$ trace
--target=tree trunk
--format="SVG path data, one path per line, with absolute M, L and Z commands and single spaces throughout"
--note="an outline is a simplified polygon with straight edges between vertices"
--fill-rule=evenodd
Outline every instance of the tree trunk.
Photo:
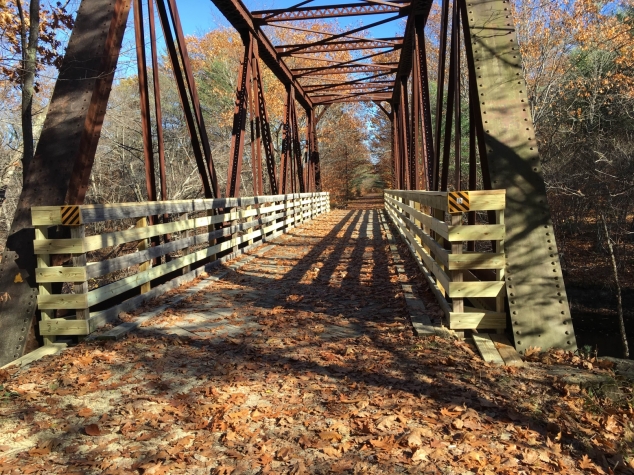
M 601 213 L 601 218 L 606 238 L 606 240 L 610 254 L 614 278 L 617 290 L 617 310 L 619 321 L 619 326 L 623 351 L 623 357 L 627 359 L 629 356 L 629 348 L 625 329 L 623 312 L 621 286 L 619 282 L 617 265 L 612 243 L 609 234 L 606 221 L 604 215 Z
M 40 7 L 40 0 L 30 0 L 28 34 L 27 36 L 27 20 L 24 15 L 21 0 L 15 0 L 20 17 L 21 29 L 22 67 L 21 76 L 22 102 L 21 114 L 23 143 L 23 171 L 25 176 L 34 154 L 34 146 L 32 116 L 32 110 L 34 91 L 36 67 L 36 60 L 39 37 L 39 31 L 40 19 L 39 15 Z

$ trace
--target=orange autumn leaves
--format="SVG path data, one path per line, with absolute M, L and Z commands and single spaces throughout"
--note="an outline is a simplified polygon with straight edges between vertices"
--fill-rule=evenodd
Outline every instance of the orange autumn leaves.
M 0 0 L 0 72 L 2 80 L 9 80 L 15 83 L 19 83 L 22 69 L 21 65 L 22 45 L 22 30 L 28 32 L 30 21 L 29 16 L 29 2 L 24 0 Z M 74 23 L 73 15 L 67 2 L 65 6 L 60 3 L 42 2 L 40 9 L 39 42 L 37 54 L 38 64 L 38 71 L 47 66 L 59 67 L 62 57 L 62 32 L 71 30 Z M 21 2 L 23 19 L 21 19 L 18 9 L 18 2 Z
M 631 72 L 634 65 L 634 18 L 632 14 L 634 4 L 632 0 L 605 3 L 592 0 L 561 0 L 553 2 L 542 2 L 538 0 L 516 0 L 513 5 L 515 23 L 518 33 L 525 75 L 534 109 L 533 113 L 536 122 L 545 115 L 554 114 L 564 119 L 568 116 L 578 120 L 590 120 L 592 101 L 597 108 L 596 98 L 601 95 L 605 106 L 615 105 L 619 96 L 630 100 L 634 98 L 634 77 Z M 574 105 L 563 109 L 557 107 L 558 102 L 573 95 L 577 98 Z M 604 55 L 600 60 L 595 59 L 597 54 Z

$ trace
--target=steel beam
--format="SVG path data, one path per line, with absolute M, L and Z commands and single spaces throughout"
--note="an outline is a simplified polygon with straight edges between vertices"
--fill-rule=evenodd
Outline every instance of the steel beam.
M 412 31 L 415 27 L 416 22 L 422 20 L 423 24 L 426 23 L 433 0 L 413 0 L 410 5 L 410 9 L 406 24 L 401 54 L 399 60 L 397 73 L 397 77 L 406 77 L 410 75 L 412 66 L 412 61 L 414 45 Z M 399 104 L 399 99 L 400 89 L 395 87 L 392 103 Z
M 291 45 L 291 44 L 276 46 L 275 48 L 281 56 L 288 56 L 293 53 L 287 53 L 286 51 L 292 49 L 303 54 L 308 54 L 330 52 L 371 49 L 399 49 L 402 44 L 402 39 L 398 38 L 387 38 L 383 39 L 355 39 L 339 41 L 335 41 L 324 44 L 316 45 L 312 43 L 299 44 Z
M 484 136 L 489 164 L 491 181 L 494 189 L 506 189 L 505 222 L 506 226 L 505 249 L 506 258 L 505 277 L 513 334 L 517 351 L 524 352 L 530 345 L 545 349 L 554 347 L 572 351 L 576 350 L 576 341 L 554 233 L 529 105 L 517 38 L 507 3 L 503 0 L 470 0 L 468 12 L 469 39 L 473 50 L 473 60 L 477 67 L 477 97 L 481 104 L 481 119 L 485 128 Z
M 133 0 L 135 38 L 140 101 L 141 123 L 145 168 L 146 188 L 149 201 L 157 201 L 157 195 L 152 139 L 152 129 L 150 113 L 148 77 L 146 64 L 145 43 L 145 38 L 143 24 L 143 5 L 142 0 Z
M 363 94 L 355 95 L 351 94 L 342 96 L 329 95 L 325 96 L 321 96 L 314 98 L 315 104 L 320 105 L 347 102 L 386 101 L 391 99 L 391 92 L 387 92 L 382 94 Z
M 347 74 L 366 73 L 383 71 L 382 72 L 396 73 L 397 68 L 389 66 L 366 64 L 362 65 L 353 65 L 341 67 L 335 67 L 330 69 L 324 70 L 321 68 L 303 68 L 295 70 L 296 72 L 305 71 L 305 72 L 300 73 L 302 77 L 309 76 L 324 76 L 342 74 Z
M 227 183 L 225 197 L 239 197 L 240 189 L 242 164 L 243 160 L 247 110 L 247 105 L 249 98 L 249 78 L 250 76 L 253 40 L 250 34 L 244 46 L 245 48 L 243 60 L 240 65 L 238 76 L 238 87 L 236 91 L 236 98 L 235 102 L 229 163 Z
M 168 196 L 166 173 L 166 167 L 164 145 L 160 85 L 158 61 L 157 54 L 156 33 L 154 13 L 153 0 L 148 1 L 148 10 L 150 39 L 151 55 L 152 59 L 153 83 L 155 112 L 157 141 L 159 161 L 159 177 L 161 200 L 168 200 Z
M 256 11 L 252 12 L 252 15 L 258 24 L 265 24 L 273 22 L 277 22 L 293 20 L 305 20 L 354 16 L 394 13 L 399 13 L 402 9 L 407 7 L 408 4 L 397 5 L 391 4 L 369 4 L 356 3 L 352 4 L 345 4 L 310 7 L 301 7 Z
M 207 145 L 200 145 L 205 142 L 206 132 L 200 132 L 202 123 L 197 119 L 201 112 L 195 110 L 196 104 L 192 95 L 192 106 L 189 98 L 192 93 L 193 77 L 181 70 L 181 62 L 185 68 L 189 64 L 186 60 L 187 55 L 179 56 L 179 52 L 186 52 L 184 43 L 179 42 L 180 47 L 178 52 L 174 40 L 167 10 L 163 0 L 157 0 L 157 7 L 162 28 L 175 79 L 182 108 L 185 116 L 194 155 L 202 182 L 204 194 L 208 199 L 218 195 L 217 190 L 217 181 L 213 181 L 213 177 L 208 176 L 210 169 L 210 152 L 207 156 Z M 186 85 L 186 79 L 190 87 L 188 96 L 188 89 Z M 202 137 L 199 139 L 199 132 Z
M 251 32 L 258 42 L 260 56 L 266 65 L 281 82 L 286 86 L 293 85 L 296 91 L 296 98 L 304 108 L 310 108 L 314 105 L 311 100 L 298 82 L 273 45 L 263 32 L 258 28 L 252 16 L 244 4 L 239 0 L 211 0 L 214 4 L 237 31 L 241 34 L 243 38 Z

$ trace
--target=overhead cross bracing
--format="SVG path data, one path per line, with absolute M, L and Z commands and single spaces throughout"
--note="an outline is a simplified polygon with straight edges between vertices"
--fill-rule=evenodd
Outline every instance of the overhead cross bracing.
M 431 0 L 397 1 L 367 0 L 339 4 L 315 5 L 320 2 L 309 0 L 294 7 L 249 12 L 240 0 L 213 0 L 215 4 L 242 36 L 251 35 L 261 44 L 260 57 L 283 83 L 296 89 L 296 97 L 306 109 L 316 105 L 328 103 L 390 100 L 394 95 L 397 74 L 399 70 L 400 52 L 409 41 L 403 36 L 386 37 L 372 34 L 380 27 L 390 25 L 395 31 L 399 29 L 398 20 L 418 16 L 426 18 L 431 6 Z M 332 78 L 341 83 L 356 84 L 353 93 L 345 93 L 341 87 L 325 101 L 323 95 L 316 94 L 317 90 L 327 89 Z M 276 44 L 277 30 L 288 30 L 298 33 L 303 33 L 302 38 L 311 38 L 294 44 L 287 42 Z M 340 19 L 347 27 L 326 28 L 323 20 Z M 378 73 L 385 82 L 375 83 Z

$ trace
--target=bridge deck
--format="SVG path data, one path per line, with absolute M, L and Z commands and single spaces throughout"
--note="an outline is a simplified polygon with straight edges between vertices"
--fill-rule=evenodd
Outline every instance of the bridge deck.
M 178 293 L 185 299 L 145 322 L 140 329 L 117 341 L 86 341 L 57 355 L 32 363 L 28 369 L 0 371 L 0 382 L 13 398 L 0 396 L 0 468 L 6 473 L 69 473 L 217 474 L 294 473 L 463 473 L 454 467 L 498 474 L 503 460 L 508 473 L 551 467 L 551 458 L 574 468 L 575 462 L 533 427 L 545 427 L 562 398 L 544 375 L 529 367 L 513 382 L 504 369 L 485 365 L 463 341 L 413 337 L 399 281 L 378 221 L 378 208 L 334 211 L 292 231 L 216 282 L 204 281 Z M 524 395 L 541 394 L 538 402 Z M 416 268 L 407 261 L 405 273 Z
M 176 307 L 145 322 L 141 328 L 167 334 L 174 333 L 219 344 L 226 337 L 246 338 L 251 344 L 285 345 L 280 339 L 305 340 L 315 338 L 319 341 L 361 337 L 391 325 L 408 325 L 406 308 L 402 299 L 394 299 L 400 290 L 393 270 L 389 265 L 377 210 L 342 210 L 317 218 L 311 225 L 302 226 L 279 238 L 260 252 L 253 253 L 255 257 L 196 294 L 179 303 Z

